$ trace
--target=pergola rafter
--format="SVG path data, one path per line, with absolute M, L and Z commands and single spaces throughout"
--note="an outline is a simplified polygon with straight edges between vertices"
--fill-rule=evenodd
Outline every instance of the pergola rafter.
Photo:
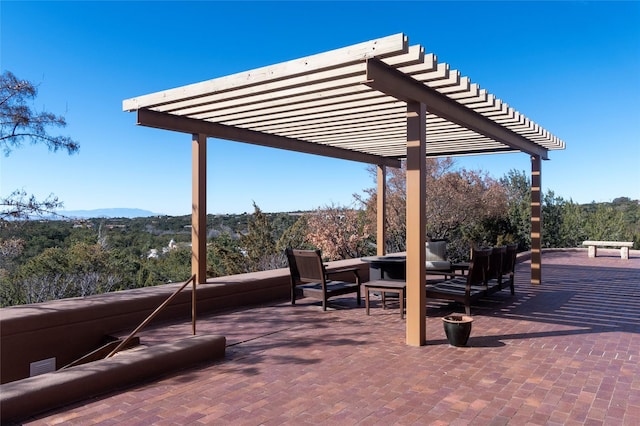
M 547 159 L 549 150 L 564 149 L 564 142 L 455 70 L 418 45 L 410 46 L 404 33 L 390 36 L 274 65 L 129 99 L 123 101 L 123 110 L 137 112 L 140 125 L 192 134 L 194 204 L 193 224 L 195 245 L 191 266 L 200 284 L 206 281 L 205 270 L 206 248 L 203 244 L 205 196 L 200 192 L 206 189 L 206 168 L 201 157 L 207 153 L 200 145 L 212 137 L 378 165 L 378 193 L 384 194 L 384 167 L 399 167 L 401 159 L 407 161 L 408 228 L 421 235 L 423 195 L 416 192 L 423 188 L 425 158 L 510 152 L 524 152 L 532 157 L 532 171 L 536 184 L 532 213 L 534 255 L 532 259 L 532 282 L 540 282 L 539 233 L 539 198 L 540 160 Z M 407 306 L 407 342 L 412 344 L 424 343 L 423 329 L 417 324 L 421 314 L 424 274 L 415 272 L 407 276 L 408 295 L 414 296 Z M 424 255 L 424 234 L 407 241 L 407 268 L 419 264 Z M 378 235 L 384 236 L 383 218 L 378 219 Z

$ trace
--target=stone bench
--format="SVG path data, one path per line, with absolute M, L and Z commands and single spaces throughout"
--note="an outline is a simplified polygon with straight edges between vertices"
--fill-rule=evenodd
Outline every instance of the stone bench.
M 595 258 L 597 255 L 597 248 L 601 247 L 620 248 L 621 259 L 629 259 L 629 249 L 633 246 L 633 242 L 627 242 L 605 241 L 584 241 L 583 246 L 588 246 L 588 258 Z

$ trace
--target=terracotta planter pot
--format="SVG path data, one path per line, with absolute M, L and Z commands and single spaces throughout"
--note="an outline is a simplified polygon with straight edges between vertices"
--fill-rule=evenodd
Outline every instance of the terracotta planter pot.
M 473 318 L 466 315 L 451 315 L 443 317 L 443 324 L 445 333 L 450 344 L 457 347 L 466 346 L 471 332 Z

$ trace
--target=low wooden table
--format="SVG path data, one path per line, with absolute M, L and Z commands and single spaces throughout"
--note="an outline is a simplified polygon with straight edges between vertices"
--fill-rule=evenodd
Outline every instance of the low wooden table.
M 370 298 L 369 300 L 370 291 L 376 291 L 381 293 L 382 303 L 383 309 L 386 309 L 385 293 L 394 293 L 398 294 L 400 313 L 401 319 L 404 319 L 404 303 L 406 291 L 406 281 L 392 280 L 373 280 L 375 281 L 370 281 L 363 284 L 365 292 L 365 300 L 366 314 L 369 315 Z

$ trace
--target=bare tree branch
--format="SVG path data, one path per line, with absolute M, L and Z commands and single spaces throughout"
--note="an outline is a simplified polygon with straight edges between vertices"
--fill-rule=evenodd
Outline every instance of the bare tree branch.
M 55 152 L 61 149 L 66 150 L 70 155 L 79 151 L 79 144 L 68 136 L 51 136 L 47 130 L 51 127 L 66 127 L 65 118 L 46 111 L 35 113 L 26 102 L 34 99 L 37 94 L 37 89 L 31 82 L 24 80 L 19 80 L 12 72 L 6 71 L 0 77 L 0 148 L 7 157 L 13 150 L 22 146 L 23 141 L 27 140 L 34 144 L 45 144 L 49 150 Z M 24 190 L 17 190 L 8 196 L 0 198 L 0 220 L 23 220 L 33 216 L 40 216 L 46 214 L 55 214 L 54 210 L 63 205 L 53 193 L 43 201 L 38 201 L 33 195 L 28 196 Z

